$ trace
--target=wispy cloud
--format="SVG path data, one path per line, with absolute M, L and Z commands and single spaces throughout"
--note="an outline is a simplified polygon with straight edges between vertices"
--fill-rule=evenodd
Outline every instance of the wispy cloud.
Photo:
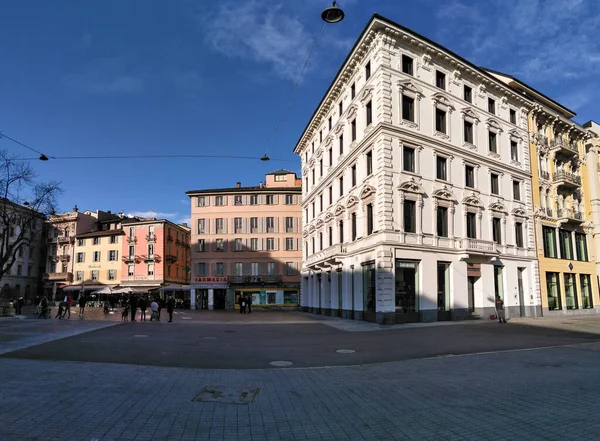
M 450 0 L 438 8 L 437 15 L 441 38 L 463 55 L 480 64 L 503 69 L 526 80 L 553 83 L 590 77 L 600 68 L 600 40 L 597 36 L 597 30 L 600 23 L 600 2 L 581 0 L 490 0 L 485 2 L 462 0 Z
M 144 77 L 141 73 L 131 66 L 131 64 L 122 57 L 98 59 L 78 70 L 67 75 L 63 79 L 65 86 L 75 90 L 93 94 L 107 94 L 120 93 L 131 94 L 139 92 L 144 88 Z
M 134 211 L 127 214 L 127 216 L 131 217 L 131 216 L 147 218 L 156 218 L 163 219 L 161 218 L 172 219 L 178 217 L 178 213 L 166 213 L 149 210 L 150 211 Z

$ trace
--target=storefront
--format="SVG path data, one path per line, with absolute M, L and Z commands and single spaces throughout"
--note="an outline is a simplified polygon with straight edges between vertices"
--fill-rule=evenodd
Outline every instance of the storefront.
M 252 296 L 252 305 L 256 307 L 285 308 L 297 308 L 299 304 L 299 296 L 298 289 L 286 288 L 281 289 L 257 288 L 241 288 L 234 290 L 235 303 L 234 308 L 239 310 L 239 300 L 240 296 Z
M 421 321 L 421 315 L 419 309 L 419 299 L 418 272 L 419 262 L 417 261 L 396 259 L 395 264 L 395 293 L 396 323 L 408 323 Z
M 190 292 L 190 297 L 191 309 L 208 310 L 222 310 L 231 308 L 234 306 L 228 302 L 227 291 L 229 287 L 227 276 L 213 276 L 211 277 L 195 277 L 192 282 Z

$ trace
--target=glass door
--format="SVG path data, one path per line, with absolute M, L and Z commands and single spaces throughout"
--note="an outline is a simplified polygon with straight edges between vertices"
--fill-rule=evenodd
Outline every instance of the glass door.
M 564 280 L 565 286 L 565 291 L 566 303 L 567 309 L 578 309 L 578 303 L 576 286 L 575 275 L 570 273 L 564 273 L 565 282 Z
M 376 311 L 376 272 L 374 263 L 370 263 L 363 266 L 363 300 L 364 308 L 365 312 L 374 314 Z
M 447 321 L 451 320 L 450 301 L 450 283 L 449 279 L 450 273 L 450 264 L 440 262 L 437 266 L 437 299 L 438 321 Z
M 520 316 L 525 318 L 526 314 L 524 294 L 523 279 L 523 275 L 525 271 L 525 268 L 518 268 L 518 291 L 520 311 Z
M 468 290 L 467 295 L 468 293 L 468 309 L 470 313 L 473 313 L 475 310 L 474 302 L 476 277 L 472 276 L 468 276 L 468 287 L 467 285 Z

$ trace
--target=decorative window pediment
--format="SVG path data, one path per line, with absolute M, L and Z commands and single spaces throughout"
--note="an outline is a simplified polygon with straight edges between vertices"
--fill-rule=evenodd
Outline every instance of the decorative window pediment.
M 417 194 L 423 195 L 425 192 L 423 188 L 420 183 L 415 180 L 415 178 L 411 178 L 410 180 L 406 181 L 399 186 L 398 188 L 400 191 Z
M 368 185 L 365 185 L 361 191 L 359 197 L 364 200 L 374 195 L 375 194 L 375 190 L 372 186 Z
M 522 137 L 518 131 L 513 129 L 513 130 L 510 131 L 509 134 L 511 138 L 518 141 L 522 141 Z
M 462 200 L 462 204 L 465 205 L 478 208 L 483 208 L 483 205 L 479 198 L 474 194 L 473 194 L 466 197 Z
M 341 123 L 340 121 L 335 129 L 335 132 L 334 132 L 336 136 L 338 136 L 343 133 L 344 128 L 345 126 L 345 124 L 342 120 Z
M 309 234 L 308 228 L 307 230 L 306 228 L 303 232 L 303 237 L 307 237 Z
M 344 214 L 345 210 L 343 206 L 339 205 L 338 204 L 335 208 L 334 213 L 335 216 L 339 216 Z
M 456 199 L 454 195 L 448 186 L 444 185 L 444 187 L 435 191 L 433 194 L 433 197 L 449 201 L 455 201 Z
M 322 159 L 321 158 L 323 154 L 323 148 L 321 147 L 317 149 L 315 153 L 315 157 L 318 159 Z
M 354 104 L 349 107 L 347 117 L 348 120 L 351 120 L 356 116 L 358 109 L 357 105 Z
M 313 167 L 315 163 L 315 158 L 313 157 L 315 156 L 311 157 L 311 159 L 310 159 L 308 164 L 311 169 Z
M 369 100 L 372 96 L 373 91 L 373 87 L 366 87 L 361 94 L 359 100 L 363 103 Z
M 325 138 L 324 143 L 325 147 L 329 147 L 332 143 L 334 138 L 332 134 L 330 134 Z
M 464 107 L 461 111 L 464 117 L 473 120 L 477 124 L 480 120 L 474 110 L 469 107 Z
M 357 197 L 352 195 L 351 196 L 350 195 L 346 204 L 346 208 L 352 208 L 353 206 L 357 205 L 359 201 Z
M 507 211 L 505 207 L 501 202 L 497 201 L 490 204 L 489 209 L 492 211 L 494 211 L 502 213 L 506 213 Z
M 514 209 L 513 209 L 511 213 L 514 216 L 518 217 L 527 218 L 527 213 L 523 208 L 519 207 Z
M 436 93 L 432 98 L 437 107 L 445 107 L 444 111 L 445 110 L 450 111 L 456 110 L 455 109 L 450 100 L 448 97 L 441 93 Z
M 308 166 L 305 165 L 302 170 L 302 172 L 303 176 L 307 176 L 309 172 L 309 170 Z
M 397 81 L 396 84 L 401 93 L 413 96 L 419 99 L 424 96 L 422 88 L 418 87 L 412 80 L 408 79 L 407 80 Z
M 310 233 L 313 233 L 315 231 L 315 227 L 314 225 L 310 225 L 308 229 L 309 234 Z
M 496 119 L 492 118 L 488 118 L 486 121 L 486 125 L 490 130 L 494 130 L 499 133 L 503 132 L 500 124 Z
M 323 225 L 323 221 L 322 219 L 318 219 L 316 222 L 315 227 L 317 229 L 322 227 Z
M 333 217 L 333 215 L 329 212 L 327 212 L 324 217 L 324 222 L 327 223 L 332 221 Z

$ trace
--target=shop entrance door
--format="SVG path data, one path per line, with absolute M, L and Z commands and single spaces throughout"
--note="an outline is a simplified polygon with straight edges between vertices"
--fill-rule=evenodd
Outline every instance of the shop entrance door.
M 402 323 L 417 322 L 421 320 L 419 309 L 417 291 L 417 262 L 396 261 L 395 288 L 396 323 Z
M 523 279 L 523 275 L 525 271 L 525 268 L 518 268 L 518 294 L 519 298 L 520 314 L 521 318 L 526 316 L 525 303 L 524 294 Z
M 214 310 L 223 310 L 225 309 L 226 301 L 226 290 L 224 289 L 214 289 Z
M 437 307 L 438 311 L 437 315 L 438 321 L 451 321 L 450 300 L 450 285 L 449 281 L 450 267 L 450 263 L 443 263 L 439 262 L 437 266 Z
M 475 303 L 474 299 L 475 295 L 475 285 L 477 278 L 473 276 L 468 276 L 468 287 L 467 285 L 468 290 L 467 291 L 468 297 L 467 302 L 468 300 L 468 309 L 470 313 L 474 313 L 475 309 Z

